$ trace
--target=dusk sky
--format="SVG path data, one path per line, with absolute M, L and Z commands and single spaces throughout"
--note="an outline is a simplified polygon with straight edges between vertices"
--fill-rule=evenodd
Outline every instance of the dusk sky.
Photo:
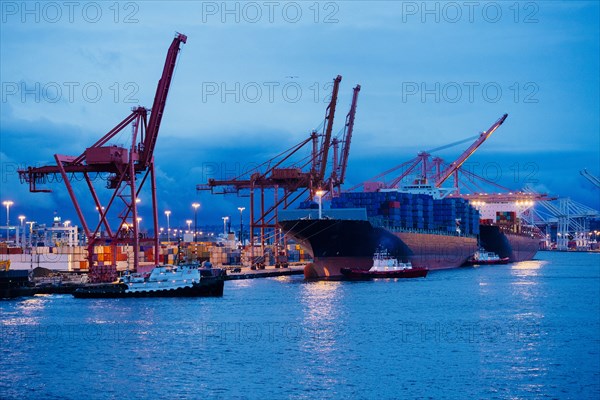
M 2 169 L 0 200 L 12 199 L 11 223 L 21 214 L 42 223 L 50 223 L 55 211 L 64 219 L 78 220 L 63 184 L 51 183 L 52 193 L 30 193 L 14 171 L 20 167 L 51 164 L 54 154 L 79 155 L 130 113 L 134 105 L 151 106 L 167 50 L 176 31 L 189 36 L 178 60 L 155 152 L 160 213 L 171 208 L 173 227 L 193 216 L 192 201 L 201 202 L 200 223 L 218 224 L 222 215 L 237 215 L 237 206 L 248 206 L 248 199 L 197 193 L 194 187 L 212 177 L 230 177 L 250 164 L 260 163 L 302 140 L 322 123 L 333 77 L 342 75 L 334 132 L 341 130 L 355 84 L 361 85 L 349 166 L 347 187 L 415 156 L 419 152 L 477 135 L 506 112 L 510 117 L 468 161 L 476 173 L 485 174 L 493 162 L 494 180 L 516 190 L 528 184 L 539 191 L 571 198 L 599 210 L 599 191 L 578 172 L 583 169 L 600 176 L 600 86 L 599 5 L 598 1 L 456 2 L 387 1 L 289 2 L 70 2 L 2 2 L 0 69 L 2 86 L 0 158 Z M 440 151 L 439 156 L 452 161 L 469 143 Z M 150 195 L 142 195 L 141 215 L 150 219 Z M 83 202 L 87 216 L 94 216 L 93 202 L 87 196 Z M 127 144 L 128 128 L 116 143 Z M 5 213 L 1 213 L 0 225 L 5 225 Z

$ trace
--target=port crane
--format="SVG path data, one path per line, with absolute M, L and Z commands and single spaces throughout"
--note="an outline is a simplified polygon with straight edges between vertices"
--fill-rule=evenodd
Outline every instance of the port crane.
M 358 95 L 362 86 L 358 85 L 353 88 L 353 94 L 350 109 L 346 117 L 344 128 L 344 130 L 341 141 L 335 137 L 332 141 L 333 153 L 333 166 L 328 186 L 330 194 L 335 195 L 341 193 L 341 186 L 345 181 L 351 143 L 354 128 L 354 124 L 357 105 Z M 338 157 L 338 149 L 341 142 L 342 148 L 341 152 Z
M 350 110 L 346 116 L 342 139 L 333 138 L 333 127 L 339 88 L 342 77 L 339 75 L 334 78 L 330 101 L 326 109 L 322 133 L 313 130 L 309 137 L 244 174 L 232 179 L 226 180 L 209 179 L 207 183 L 197 185 L 197 190 L 208 190 L 215 194 L 237 194 L 249 192 L 250 204 L 250 243 L 255 243 L 255 230 L 260 229 L 260 242 L 263 252 L 266 239 L 266 230 L 274 230 L 273 242 L 278 243 L 283 239 L 276 228 L 279 207 L 286 208 L 308 193 L 309 200 L 313 199 L 317 191 L 334 192 L 345 180 L 351 141 L 353 133 L 360 84 L 354 88 Z M 309 156 L 295 161 L 293 156 L 298 156 L 302 149 L 309 149 Z M 333 166 L 329 176 L 326 175 L 330 156 L 330 149 L 333 154 Z M 270 189 L 273 193 L 272 202 L 267 206 L 266 191 Z
M 597 177 L 588 172 L 587 169 L 584 169 L 580 171 L 580 174 L 590 181 L 593 184 L 597 187 L 600 188 L 600 179 Z
M 505 114 L 497 120 L 489 129 L 481 133 L 475 142 L 473 143 L 453 162 L 449 166 L 436 176 L 435 181 L 435 186 L 440 187 L 451 175 L 456 173 L 456 172 L 464 163 L 505 121 L 509 114 Z M 455 187 L 457 187 L 457 183 L 455 181 Z
M 434 183 L 435 187 L 440 187 L 450 176 L 454 176 L 454 181 L 455 191 L 458 191 L 458 173 L 461 167 L 464 163 L 504 122 L 509 114 L 504 114 L 489 128 L 478 135 L 431 150 L 418 153 L 417 157 L 389 169 L 379 174 L 372 178 L 367 182 L 374 182 L 397 171 L 402 171 L 399 175 L 392 179 L 390 183 L 386 184 L 381 183 L 380 187 L 391 188 L 397 188 L 406 177 L 419 173 L 417 167 L 421 166 L 418 180 L 424 183 L 431 179 Z M 476 139 L 457 159 L 443 169 L 444 163 L 442 159 L 438 157 L 431 158 L 431 153 L 449 147 L 468 141 Z M 352 187 L 347 191 L 353 191 L 365 185 L 365 181 Z M 434 168 L 436 173 L 431 175 Z
M 21 181 L 28 183 L 31 192 L 50 192 L 51 190 L 39 187 L 53 178 L 62 180 L 65 185 L 80 221 L 87 240 L 90 281 L 95 282 L 113 281 L 116 277 L 116 244 L 133 244 L 133 268 L 138 268 L 139 262 L 138 250 L 142 241 L 152 243 L 154 250 L 154 263 L 158 264 L 159 249 L 155 167 L 153 156 L 169 90 L 181 44 L 186 44 L 187 36 L 177 32 L 168 50 L 161 77 L 158 83 L 151 110 L 141 106 L 134 107 L 129 115 L 79 156 L 54 155 L 55 165 L 36 167 L 30 167 L 18 171 Z M 150 180 L 154 237 L 142 239 L 139 230 L 139 223 L 137 207 L 138 197 L 146 182 Z M 99 215 L 99 223 L 90 223 L 86 219 L 72 181 L 85 180 L 88 189 Z M 103 205 L 93 184 L 93 180 L 108 173 L 106 187 L 114 191 L 107 204 Z M 132 128 L 131 143 L 129 148 L 108 144 L 115 136 L 128 126 Z M 96 258 L 94 248 L 102 243 L 110 243 L 113 262 L 107 265 Z M 116 226 L 111 226 L 108 217 L 109 213 L 118 215 Z M 100 237 L 101 227 L 105 227 L 107 238 Z M 122 207 L 118 212 L 119 203 Z

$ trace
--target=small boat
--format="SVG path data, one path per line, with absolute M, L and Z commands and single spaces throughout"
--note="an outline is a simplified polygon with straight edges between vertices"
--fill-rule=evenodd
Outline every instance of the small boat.
M 488 252 L 483 249 L 479 249 L 476 253 L 467 260 L 466 265 L 487 265 L 506 264 L 510 261 L 509 257 L 500 258 L 498 255 L 493 252 Z
M 219 297 L 223 295 L 224 280 L 225 274 L 223 270 L 218 268 L 212 268 L 209 264 L 202 267 L 196 264 L 188 265 L 171 265 L 157 266 L 150 272 L 145 274 L 133 273 L 128 272 L 116 282 L 107 284 L 92 284 L 76 290 L 72 295 L 77 298 L 114 298 L 147 297 Z
M 410 278 L 425 277 L 428 272 L 428 268 L 422 268 L 412 267 L 411 263 L 401 263 L 395 258 L 389 255 L 387 251 L 378 249 L 375 253 L 373 259 L 373 266 L 368 270 L 348 268 L 341 268 L 341 272 L 344 277 L 351 279 L 395 278 Z

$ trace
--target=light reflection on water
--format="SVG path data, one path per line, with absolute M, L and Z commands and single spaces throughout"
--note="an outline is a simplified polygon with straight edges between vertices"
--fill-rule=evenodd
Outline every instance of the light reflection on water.
M 19 299 L 13 311 L 5 313 L 6 317 L 2 314 L 3 317 L 0 321 L 0 325 L 11 326 L 35 326 L 40 324 L 40 313 L 42 313 L 49 300 L 49 296 L 34 296 L 36 297 Z M 7 316 L 10 315 L 15 316 L 11 318 Z
M 535 276 L 539 275 L 539 270 L 547 264 L 547 261 L 537 260 L 530 260 L 528 261 L 523 261 L 511 264 L 510 268 L 515 276 Z
M 306 283 L 301 286 L 300 298 L 303 310 L 302 322 L 303 330 L 308 334 L 302 339 L 301 349 L 313 358 L 311 363 L 312 367 L 308 370 L 297 371 L 306 376 L 309 381 L 313 381 L 312 385 L 325 385 L 330 388 L 340 384 L 339 378 L 340 376 L 332 366 L 336 361 L 340 353 L 344 350 L 337 341 L 340 334 L 339 327 L 343 322 L 340 318 L 340 303 L 345 302 L 342 288 L 343 282 L 335 281 L 317 281 Z

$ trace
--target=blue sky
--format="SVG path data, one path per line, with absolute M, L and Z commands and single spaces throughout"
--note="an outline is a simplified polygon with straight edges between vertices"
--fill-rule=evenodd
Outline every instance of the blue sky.
M 53 194 L 30 194 L 14 172 L 16 166 L 50 164 L 55 153 L 78 155 L 126 116 L 133 105 L 151 106 L 166 51 L 176 30 L 190 37 L 180 55 L 156 149 L 160 208 L 173 210 L 173 222 L 180 225 L 192 215 L 191 202 L 201 201 L 200 221 L 214 223 L 248 201 L 244 198 L 213 196 L 195 191 L 195 186 L 210 177 L 263 161 L 307 137 L 310 131 L 322 122 L 331 80 L 338 74 L 343 76 L 334 131 L 341 129 L 355 84 L 362 84 L 347 177 L 350 186 L 412 157 L 418 152 L 469 137 L 485 129 L 505 112 L 510 115 L 505 123 L 470 160 L 476 169 L 492 163 L 503 171 L 498 182 L 516 189 L 527 183 L 554 195 L 567 196 L 600 209 L 599 192 L 578 173 L 583 168 L 600 175 L 599 7 L 597 2 L 418 2 L 407 1 L 273 2 L 143 2 L 75 2 L 71 9 L 59 2 L 2 2 L 0 73 L 2 82 L 0 159 L 2 167 L 1 199 L 13 199 L 12 221 L 19 213 L 41 222 L 49 221 L 55 209 L 65 219 L 77 220 L 67 194 L 61 185 L 53 185 Z M 459 155 L 467 144 L 442 151 L 439 155 L 449 160 Z M 85 200 L 87 215 L 93 216 L 92 201 Z M 149 196 L 140 211 L 149 217 Z

